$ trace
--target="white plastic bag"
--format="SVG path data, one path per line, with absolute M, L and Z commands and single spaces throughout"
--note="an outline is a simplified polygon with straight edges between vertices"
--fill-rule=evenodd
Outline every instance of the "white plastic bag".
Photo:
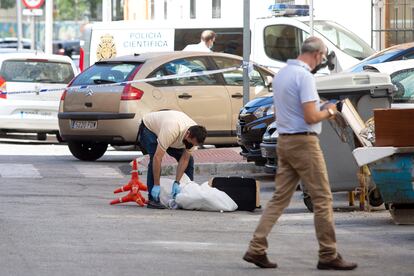
M 170 204 L 173 199 L 171 195 L 172 187 L 174 180 L 175 179 L 164 178 L 160 178 L 160 201 L 165 207 L 170 208 Z M 181 189 L 188 183 L 192 181 L 189 178 L 186 174 L 183 174 L 182 178 L 180 180 L 180 185 Z
M 175 200 L 179 207 L 183 209 L 193 210 L 216 211 L 235 211 L 238 207 L 236 203 L 225 193 L 217 189 L 212 187 L 206 182 L 200 185 L 194 182 L 190 182 L 182 188 L 180 194 L 178 194 Z
M 180 181 L 181 192 L 176 197 L 175 201 L 179 208 L 190 210 L 219 211 L 235 211 L 238 207 L 236 203 L 225 193 L 217 189 L 212 187 L 206 182 L 200 185 L 190 180 L 187 175 L 184 175 Z M 171 192 L 173 181 L 172 179 L 162 178 L 160 180 L 161 189 L 160 196 L 160 202 L 165 206 L 169 208 L 171 207 Z

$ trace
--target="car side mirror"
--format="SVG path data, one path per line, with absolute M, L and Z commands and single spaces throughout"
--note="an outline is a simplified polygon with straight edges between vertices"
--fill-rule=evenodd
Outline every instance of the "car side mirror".
M 265 86 L 268 88 L 269 92 L 272 92 L 272 85 L 273 77 L 268 75 L 265 78 Z

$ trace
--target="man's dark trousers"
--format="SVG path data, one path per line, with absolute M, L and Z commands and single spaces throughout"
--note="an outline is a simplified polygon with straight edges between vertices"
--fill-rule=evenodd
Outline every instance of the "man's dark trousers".
M 140 132 L 139 139 L 140 145 L 146 150 L 150 157 L 150 160 L 148 166 L 147 176 L 148 198 L 150 200 L 152 200 L 151 193 L 152 187 L 154 186 L 153 169 L 152 165 L 153 163 L 153 158 L 156 151 L 157 145 L 158 147 L 157 137 L 154 133 L 150 131 L 147 127 L 143 126 Z M 185 149 L 168 148 L 167 153 L 171 156 L 175 158 L 178 162 L 185 150 Z M 188 177 L 192 180 L 194 179 L 193 174 L 194 176 L 194 161 L 192 156 L 191 156 L 187 167 L 185 171 Z

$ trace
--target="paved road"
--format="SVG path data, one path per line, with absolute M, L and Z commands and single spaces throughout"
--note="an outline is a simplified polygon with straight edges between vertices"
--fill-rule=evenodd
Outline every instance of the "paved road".
M 295 196 L 291 205 L 270 237 L 270 257 L 278 262 L 280 268 L 273 270 L 258 269 L 242 261 L 241 258 L 262 211 L 224 213 L 171 210 L 152 210 L 138 207 L 133 204 L 110 206 L 109 201 L 115 197 L 111 191 L 128 182 L 127 167 L 130 160 L 140 152 L 111 152 L 98 162 L 81 162 L 74 159 L 64 146 L 55 144 L 25 143 L 6 143 L 0 145 L 0 275 L 206 275 L 414 275 L 414 226 L 397 226 L 393 224 L 387 211 L 381 209 L 370 213 L 358 211 L 346 205 L 346 194 L 335 194 L 335 203 L 338 246 L 344 256 L 359 263 L 360 267 L 354 272 L 321 272 L 315 269 L 317 258 L 317 248 L 313 225 L 313 218 L 303 205 L 299 191 Z M 273 190 L 273 178 L 265 175 L 255 175 L 262 183 L 262 204 L 269 199 Z M 209 175 L 198 175 L 195 181 L 202 182 L 208 179 Z

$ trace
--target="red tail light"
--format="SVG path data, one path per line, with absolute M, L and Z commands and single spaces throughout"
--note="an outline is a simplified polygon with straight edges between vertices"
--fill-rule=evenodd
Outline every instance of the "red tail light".
M 61 101 L 65 100 L 65 99 L 67 92 L 68 89 L 72 84 L 76 78 L 76 77 L 72 79 L 69 83 L 67 87 L 63 92 L 60 99 Z
M 60 100 L 63 101 L 65 98 L 67 91 L 67 89 L 65 89 L 61 96 Z
M 81 46 L 80 50 L 79 63 L 79 68 L 81 72 L 84 70 L 84 50 Z
M 121 96 L 121 100 L 137 100 L 141 99 L 144 93 L 145 92 L 131 85 L 132 84 L 127 84 L 124 89 Z M 127 81 L 132 81 L 137 73 L 140 69 L 142 65 L 139 65 L 128 78 Z
M 139 100 L 143 96 L 144 92 L 141 90 L 137 88 L 132 86 L 131 84 L 127 84 L 124 89 L 121 96 L 121 100 Z
M 6 90 L 6 83 L 5 79 L 1 76 L 0 77 L 0 98 L 3 99 L 7 99 L 7 94 L 1 92 L 5 92 Z

